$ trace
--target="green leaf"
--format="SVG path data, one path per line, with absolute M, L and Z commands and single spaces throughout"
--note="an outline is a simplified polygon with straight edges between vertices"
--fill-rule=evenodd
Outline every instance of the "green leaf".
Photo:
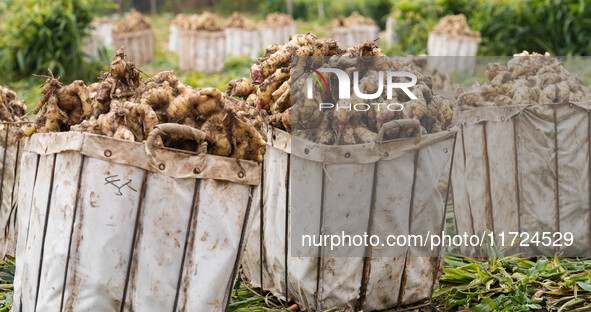
M 591 292 L 591 284 L 581 282 L 577 282 L 576 285 L 577 285 L 582 289 L 588 292 Z
M 543 309 L 543 307 L 541 305 L 537 304 L 526 304 L 525 306 L 530 309 Z

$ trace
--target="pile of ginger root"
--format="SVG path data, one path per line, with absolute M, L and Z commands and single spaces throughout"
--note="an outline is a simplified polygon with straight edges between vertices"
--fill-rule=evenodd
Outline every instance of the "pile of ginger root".
M 434 28 L 432 33 L 441 34 L 446 34 L 452 37 L 469 37 L 480 38 L 480 33 L 471 30 L 467 23 L 465 15 L 461 14 L 456 15 L 451 15 L 443 17 L 439 22 Z
M 357 25 L 375 25 L 375 21 L 373 19 L 362 16 L 359 12 L 355 11 L 348 17 L 340 16 L 334 20 L 333 21 L 333 27 L 337 28 L 342 27 L 349 27 Z
M 227 86 L 227 94 L 244 99 L 246 103 L 266 113 L 265 122 L 271 126 L 288 131 L 295 135 L 316 143 L 331 145 L 360 144 L 374 142 L 381 126 L 392 120 L 407 119 L 419 119 L 422 133 L 433 133 L 448 129 L 452 123 L 454 102 L 433 94 L 431 80 L 419 72 L 410 64 L 401 59 L 389 59 L 373 41 L 368 41 L 360 45 L 343 51 L 333 39 L 319 39 L 314 34 L 304 34 L 292 35 L 289 42 L 281 45 L 271 45 L 266 50 L 266 54 L 251 66 L 251 79 L 244 78 L 231 81 Z M 309 58 L 299 58 L 297 62 L 309 62 L 303 65 L 313 68 L 322 67 L 343 68 L 360 71 L 360 84 L 365 94 L 375 93 L 378 74 L 375 70 L 388 71 L 406 71 L 417 75 L 417 84 L 409 89 L 417 96 L 417 100 L 411 100 L 402 92 L 397 92 L 395 101 L 402 103 L 404 108 L 400 111 L 380 110 L 373 108 L 367 111 L 319 111 L 319 101 L 337 103 L 341 105 L 376 102 L 352 97 L 347 104 L 338 99 L 337 82 L 328 78 L 329 88 L 321 92 L 317 87 L 314 92 L 320 93 L 309 99 L 304 95 L 306 79 L 302 79 L 301 71 L 292 71 L 292 56 L 313 56 Z M 417 134 L 408 129 L 401 131 L 394 129 L 386 133 L 385 139 L 402 138 Z M 386 91 L 381 96 L 386 98 Z M 300 75 L 293 78 L 292 74 Z M 357 57 L 369 57 L 363 59 Z
M 24 122 L 28 120 L 25 116 L 26 109 L 26 105 L 23 101 L 18 99 L 16 92 L 6 87 L 0 86 L 0 122 Z
M 272 13 L 267 15 L 263 23 L 265 26 L 270 27 L 276 27 L 294 24 L 295 23 L 293 19 L 290 15 L 279 13 Z
M 150 21 L 144 16 L 139 12 L 133 9 L 131 9 L 128 17 L 120 20 L 114 27 L 113 30 L 114 33 L 126 33 L 138 31 L 151 29 L 152 27 Z
M 174 18 L 173 23 L 182 29 L 188 31 L 206 31 L 213 32 L 222 31 L 223 27 L 219 24 L 217 16 L 213 13 L 206 11 L 201 14 L 194 14 L 190 15 L 180 14 Z
M 579 77 L 568 72 L 560 60 L 550 56 L 548 52 L 543 55 L 524 51 L 509 60 L 506 67 L 498 63 L 487 63 L 486 76 L 489 81 L 481 85 L 477 81 L 470 89 L 465 91 L 458 87 L 454 90 L 458 105 L 462 108 L 484 106 L 500 106 L 526 104 L 547 104 L 585 101 L 591 98 L 591 86 L 585 86 Z
M 21 137 L 39 133 L 67 131 L 77 131 L 103 135 L 123 140 L 139 142 L 145 141 L 158 124 L 171 123 L 186 125 L 204 131 L 210 140 L 207 153 L 222 156 L 262 162 L 266 144 L 263 138 L 263 114 L 245 103 L 225 95 L 215 88 L 193 88 L 180 82 L 173 71 L 163 71 L 143 81 L 140 76 L 141 72 L 132 62 L 127 61 L 122 47 L 111 62 L 110 71 L 102 74 L 98 81 L 87 86 L 80 79 L 65 86 L 51 75 L 43 85 L 42 96 L 35 110 L 41 112 L 35 124 L 22 126 Z M 156 145 L 192 151 L 199 151 L 199 143 L 173 134 L 156 140 Z
M 228 28 L 238 28 L 248 30 L 256 30 L 257 26 L 253 21 L 249 19 L 245 16 L 237 12 L 235 12 L 228 18 L 228 22 L 226 26 Z

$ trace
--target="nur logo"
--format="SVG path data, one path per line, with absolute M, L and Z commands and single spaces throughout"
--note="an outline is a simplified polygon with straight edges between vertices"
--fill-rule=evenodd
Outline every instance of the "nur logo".
M 331 73 L 336 75 L 338 80 L 338 91 L 339 99 L 351 99 L 351 92 L 350 88 L 351 84 L 350 79 L 346 72 L 340 69 L 332 68 L 320 68 L 316 69 L 306 66 L 303 71 L 308 76 L 306 83 L 307 90 L 306 94 L 308 99 L 313 99 L 313 83 L 312 79 L 314 78 L 321 88 L 329 88 L 322 73 Z M 416 84 L 418 78 L 413 73 L 407 72 L 396 72 L 386 72 L 387 81 L 386 85 L 387 99 L 389 100 L 393 99 L 394 89 L 400 89 L 411 99 L 417 99 L 417 97 L 408 89 Z M 371 94 L 365 94 L 360 91 L 359 84 L 359 71 L 353 71 L 353 88 L 356 96 L 361 99 L 371 100 L 376 99 L 382 95 L 384 90 L 384 71 L 378 71 L 378 87 L 375 93 Z M 410 82 L 394 82 L 393 77 L 405 77 L 410 78 Z M 304 74 L 300 77 L 306 77 Z
M 304 69 L 304 74 L 305 74 L 309 76 L 308 80 L 310 84 L 311 82 L 311 78 L 314 78 L 320 86 L 321 90 L 328 89 L 328 86 L 326 80 L 322 74 L 316 69 L 313 68 L 309 66 L 305 66 Z M 307 76 L 303 75 L 299 78 L 301 79 Z M 324 84 L 324 85 L 321 83 L 320 78 Z M 309 95 L 308 98 L 312 98 Z

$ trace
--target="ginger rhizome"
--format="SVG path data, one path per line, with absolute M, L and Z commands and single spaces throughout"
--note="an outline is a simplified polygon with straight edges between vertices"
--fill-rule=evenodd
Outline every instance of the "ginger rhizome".
M 456 15 L 451 15 L 443 17 L 439 22 L 433 29 L 433 33 L 440 34 L 445 34 L 452 37 L 471 37 L 480 38 L 480 33 L 471 30 L 467 23 L 465 15 L 461 14 Z
M 265 118 L 267 124 L 287 131 L 311 141 L 323 144 L 356 144 L 374 142 L 381 127 L 389 121 L 400 119 L 416 119 L 420 121 L 422 133 L 435 133 L 449 128 L 452 123 L 454 103 L 432 93 L 432 79 L 417 71 L 412 65 L 402 60 L 393 60 L 385 56 L 382 50 L 372 40 L 343 51 L 333 39 L 319 39 L 314 34 L 293 35 L 286 44 L 268 46 L 264 56 L 251 66 L 251 77 L 234 80 L 227 85 L 227 94 L 243 99 L 250 105 L 270 115 Z M 402 104 L 403 109 L 397 111 L 379 110 L 374 107 L 365 111 L 319 110 L 319 101 L 334 103 L 343 106 L 384 101 L 386 94 L 375 100 L 365 100 L 354 97 L 347 100 L 340 100 L 338 94 L 338 81 L 328 78 L 326 90 L 314 89 L 313 100 L 304 95 L 306 89 L 306 78 L 301 70 L 294 70 L 293 66 L 300 68 L 310 68 L 325 67 L 342 69 L 352 77 L 351 73 L 357 71 L 361 78 L 359 85 L 365 95 L 375 93 L 378 87 L 378 74 L 376 70 L 411 72 L 417 76 L 417 84 L 410 89 L 418 98 L 413 101 L 403 93 L 398 93 L 394 100 Z M 386 139 L 401 138 L 413 135 L 411 130 L 391 129 L 385 134 Z M 292 56 L 298 56 L 297 61 L 292 61 Z
M 152 28 L 150 21 L 144 16 L 139 12 L 133 9 L 131 9 L 128 17 L 120 20 L 113 28 L 113 33 L 125 33 L 138 31 L 150 29 Z
M 189 31 L 208 31 L 212 32 L 219 31 L 223 30 L 223 28 L 219 23 L 217 18 L 215 14 L 207 11 L 200 14 L 187 15 L 181 14 L 177 15 L 173 21 L 173 23 L 181 28 L 181 29 Z
M 568 72 L 560 60 L 551 56 L 547 53 L 543 55 L 535 53 L 530 54 L 525 50 L 523 53 L 514 55 L 508 62 L 506 67 L 498 63 L 491 63 L 487 64 L 486 76 L 489 81 L 481 85 L 477 82 L 470 89 L 465 91 L 458 87 L 454 90 L 458 103 L 462 108 L 476 106 L 498 106 L 528 104 L 546 104 L 585 101 L 591 97 L 591 87 L 585 86 L 579 77 Z
M 214 88 L 193 88 L 180 82 L 173 71 L 165 71 L 142 81 L 139 71 L 132 62 L 127 61 L 124 51 L 120 48 L 111 63 L 109 72 L 103 73 L 98 81 L 87 86 L 81 81 L 76 81 L 69 85 L 64 86 L 56 78 L 48 77 L 43 87 L 42 96 L 36 109 L 41 112 L 35 126 L 21 127 L 21 136 L 28 136 L 35 132 L 79 131 L 108 136 L 123 140 L 139 142 L 146 140 L 158 124 L 173 123 L 190 126 L 206 133 L 207 137 L 212 139 L 208 146 L 208 153 L 216 155 L 262 162 L 265 151 L 265 141 L 263 135 L 264 114 L 245 103 L 228 96 Z M 198 151 L 200 147 L 199 143 L 175 134 L 170 134 L 155 141 L 157 145 L 193 151 Z
M 15 122 L 26 121 L 25 115 L 26 109 L 26 104 L 22 101 L 18 99 L 17 94 L 13 91 L 6 87 L 0 86 L 0 121 L 9 122 Z

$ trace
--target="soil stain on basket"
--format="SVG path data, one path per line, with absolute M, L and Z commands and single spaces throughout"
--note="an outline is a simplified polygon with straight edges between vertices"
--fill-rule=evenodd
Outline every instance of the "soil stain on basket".
M 95 192 L 90 192 L 89 201 L 89 203 L 92 208 L 96 208 L 98 207 L 97 200 L 95 200 L 99 198 Z

